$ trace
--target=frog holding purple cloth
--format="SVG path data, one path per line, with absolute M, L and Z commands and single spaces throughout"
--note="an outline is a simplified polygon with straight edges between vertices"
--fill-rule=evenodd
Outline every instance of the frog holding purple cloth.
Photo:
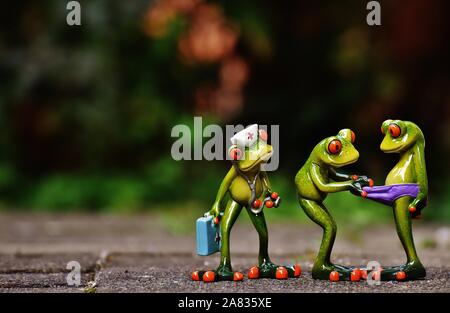
M 355 133 L 349 129 L 341 129 L 337 135 L 328 137 L 322 140 L 316 145 L 308 158 L 295 177 L 295 182 L 299 203 L 308 217 L 323 229 L 322 241 L 312 269 L 312 278 L 317 279 L 329 279 L 333 281 L 346 280 L 359 281 L 361 276 L 360 269 L 341 265 L 331 262 L 331 255 L 337 232 L 337 226 L 331 213 L 323 202 L 329 193 L 349 191 L 358 196 L 363 196 L 367 193 L 362 187 L 373 185 L 373 181 L 366 176 L 358 175 L 349 175 L 339 172 L 339 168 L 356 162 L 359 157 L 359 153 L 355 147 Z
M 336 234 L 337 227 L 330 213 L 323 203 L 328 193 L 349 191 L 356 195 L 392 206 L 398 235 L 405 251 L 407 256 L 407 264 L 390 267 L 384 267 L 379 274 L 381 280 L 411 280 L 425 277 L 426 272 L 417 255 L 412 234 L 411 219 L 420 216 L 422 210 L 426 205 L 428 194 L 428 190 L 424 151 L 425 142 L 423 134 L 419 127 L 411 122 L 396 120 L 385 120 L 381 128 L 384 138 L 380 147 L 384 153 L 400 153 L 400 159 L 387 176 L 384 186 L 373 186 L 373 181 L 366 176 L 348 175 L 336 172 L 338 168 L 358 161 L 359 154 L 353 145 L 356 136 L 350 129 L 342 129 L 337 136 L 328 137 L 317 144 L 306 162 L 296 175 L 295 179 L 300 205 L 308 216 L 316 223 L 323 228 L 323 236 L 320 249 L 312 270 L 313 279 L 329 279 L 333 281 L 345 280 L 358 281 L 367 277 L 367 270 L 330 263 L 330 257 Z
M 379 148 L 386 153 L 400 153 L 400 159 L 386 177 L 385 186 L 363 187 L 365 197 L 388 205 L 392 205 L 397 232 L 407 256 L 407 262 L 403 265 L 385 268 L 381 272 L 381 280 L 406 280 L 422 278 L 426 276 L 426 272 L 417 255 L 412 234 L 411 218 L 418 218 L 421 214 L 421 210 L 427 205 L 428 187 L 424 152 L 425 142 L 424 136 L 420 128 L 412 122 L 397 120 L 387 120 L 382 123 L 381 130 L 385 136 Z

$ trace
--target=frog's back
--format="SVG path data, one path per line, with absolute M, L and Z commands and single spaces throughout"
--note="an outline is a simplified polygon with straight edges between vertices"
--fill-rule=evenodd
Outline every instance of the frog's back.
M 298 172 L 295 177 L 295 183 L 297 188 L 298 196 L 302 198 L 321 202 L 325 199 L 326 195 L 318 190 L 313 181 L 310 174 L 310 170 L 312 165 L 309 159 Z

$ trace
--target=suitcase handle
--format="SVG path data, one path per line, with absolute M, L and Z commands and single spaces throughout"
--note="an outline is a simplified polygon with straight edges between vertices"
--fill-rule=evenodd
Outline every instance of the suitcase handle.
M 203 217 L 207 218 L 208 217 L 213 217 L 213 215 L 209 213 L 209 211 L 205 212 L 207 213 L 204 213 Z M 212 218 L 211 220 L 211 224 L 216 227 L 218 227 L 216 226 L 220 224 L 218 222 L 216 225 L 215 221 L 216 220 Z M 218 217 L 220 222 L 220 220 L 224 213 L 222 212 L 220 212 Z

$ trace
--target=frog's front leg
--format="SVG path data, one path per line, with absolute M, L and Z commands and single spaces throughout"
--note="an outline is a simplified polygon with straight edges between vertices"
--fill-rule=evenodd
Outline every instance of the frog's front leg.
M 415 151 L 413 157 L 415 173 L 415 180 L 419 185 L 420 189 L 419 193 L 415 199 L 409 204 L 408 208 L 413 218 L 419 217 L 423 208 L 427 205 L 428 193 L 428 183 L 424 153 L 424 143 L 419 142 L 414 149 Z
M 362 194 L 362 189 L 355 184 L 353 180 L 346 180 L 342 181 L 330 182 L 324 179 L 319 165 L 312 163 L 311 169 L 309 173 L 314 184 L 318 190 L 324 194 L 339 192 L 349 190 L 353 192 L 358 194 Z
M 259 266 L 251 268 L 248 274 L 249 278 L 253 279 L 260 278 L 270 278 L 285 279 L 289 277 L 299 277 L 301 273 L 301 269 L 299 265 L 280 266 L 273 263 L 270 259 L 268 252 L 268 232 L 266 222 L 263 211 L 255 215 L 248 207 L 247 211 L 254 226 L 258 233 L 259 237 L 259 249 L 258 260 Z
M 349 174 L 338 172 L 335 168 L 331 167 L 330 166 L 329 173 L 329 177 L 333 179 L 335 181 L 353 181 L 353 184 L 359 184 L 359 186 L 363 187 L 368 186 L 372 187 L 374 185 L 374 181 L 370 178 L 367 176 L 363 175 Z

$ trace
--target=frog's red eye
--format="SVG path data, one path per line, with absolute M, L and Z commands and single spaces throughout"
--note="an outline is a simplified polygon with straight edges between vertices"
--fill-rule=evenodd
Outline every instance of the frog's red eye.
M 337 154 L 341 151 L 342 145 L 340 141 L 336 139 L 334 140 L 333 140 L 329 143 L 328 148 L 329 153 L 333 154 Z
M 356 138 L 355 134 L 352 130 L 351 132 L 351 142 L 354 143 L 355 142 L 355 138 Z
M 241 149 L 237 148 L 237 146 L 231 146 L 229 150 L 229 155 L 232 160 L 236 161 L 242 158 L 242 153 Z
M 389 131 L 392 137 L 395 138 L 399 137 L 401 135 L 401 131 L 400 127 L 396 124 L 393 123 L 389 125 Z
M 265 130 L 261 129 L 259 131 L 259 136 L 261 140 L 266 141 L 268 140 L 268 134 Z
M 383 126 L 381 126 L 381 132 L 384 136 L 385 132 Z

